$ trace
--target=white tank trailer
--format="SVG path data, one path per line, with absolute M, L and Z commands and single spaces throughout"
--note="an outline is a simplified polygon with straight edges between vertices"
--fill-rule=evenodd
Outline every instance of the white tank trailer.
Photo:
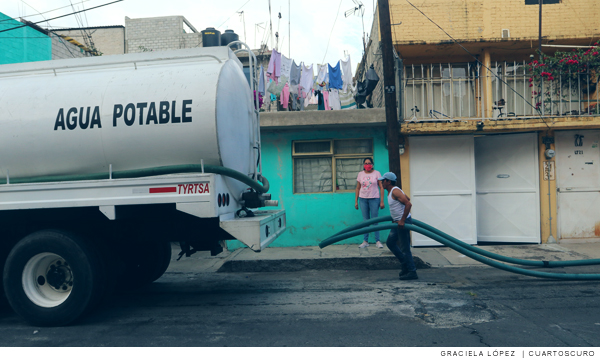
M 277 205 L 267 193 L 268 183 L 261 173 L 259 119 L 252 95 L 256 80 L 249 86 L 241 64 L 230 47 L 216 47 L 27 63 L 0 66 L 0 226 L 4 229 L 0 241 L 0 260 L 4 294 L 15 311 L 32 324 L 56 326 L 73 322 L 118 288 L 143 285 L 159 278 L 166 270 L 171 259 L 171 242 L 180 242 L 181 256 L 209 249 L 213 255 L 222 251 L 226 240 L 238 239 L 255 251 L 261 251 L 285 230 L 285 210 L 256 210 L 262 206 Z

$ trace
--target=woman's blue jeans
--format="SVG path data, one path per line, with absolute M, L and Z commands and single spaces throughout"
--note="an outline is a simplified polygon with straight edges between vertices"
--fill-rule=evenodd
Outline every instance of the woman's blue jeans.
M 386 242 L 387 246 L 400 262 L 404 271 L 416 271 L 416 268 L 411 251 L 410 237 L 410 233 L 407 229 L 395 227 L 390 232 Z M 404 224 L 412 224 L 411 218 L 407 218 Z
M 369 198 L 371 199 L 363 198 L 359 198 L 359 203 L 363 218 L 365 221 L 374 218 L 378 217 L 378 214 L 380 202 L 380 198 Z M 373 233 L 376 241 L 380 241 L 379 230 Z M 364 241 L 368 243 L 369 233 L 365 233 L 364 236 Z M 373 224 L 370 226 L 375 226 L 379 224 Z

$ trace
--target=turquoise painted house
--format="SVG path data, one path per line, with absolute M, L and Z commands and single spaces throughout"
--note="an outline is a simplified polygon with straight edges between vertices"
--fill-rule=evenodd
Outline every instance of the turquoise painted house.
M 0 32 L 0 64 L 6 64 L 37 61 L 52 60 L 52 41 L 48 36 L 28 26 L 16 28 L 24 24 L 0 12 L 0 31 L 10 29 L 17 28 L 9 31 Z
M 261 132 L 263 173 L 270 182 L 270 189 L 273 199 L 279 200 L 280 207 L 286 210 L 287 230 L 269 246 L 274 247 L 317 246 L 320 241 L 349 226 L 363 221 L 360 210 L 355 209 L 355 197 L 356 179 L 365 157 L 373 157 L 376 170 L 383 174 L 388 171 L 388 151 L 386 145 L 385 120 L 365 124 L 362 110 L 343 110 L 339 111 L 318 111 L 261 113 Z M 340 244 L 359 244 L 363 241 L 361 236 L 342 241 Z M 235 240 L 228 243 L 229 249 L 234 249 L 243 245 Z M 387 207 L 379 212 L 379 216 L 390 215 Z M 389 231 L 380 233 L 381 240 L 385 241 Z M 369 242 L 375 243 L 372 233 Z

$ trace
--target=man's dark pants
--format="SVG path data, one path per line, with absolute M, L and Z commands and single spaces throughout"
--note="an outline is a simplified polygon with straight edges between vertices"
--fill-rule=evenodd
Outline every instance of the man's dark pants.
M 413 260 L 410 244 L 410 231 L 404 228 L 395 227 L 390 232 L 386 242 L 387 246 L 400 262 L 404 271 L 416 271 L 416 267 Z M 411 218 L 407 218 L 404 224 L 412 224 Z

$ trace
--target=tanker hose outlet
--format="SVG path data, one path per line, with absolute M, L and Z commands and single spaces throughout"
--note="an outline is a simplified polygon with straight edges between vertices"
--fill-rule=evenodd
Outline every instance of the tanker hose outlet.
M 265 177 L 261 174 L 260 173 L 257 177 L 258 180 L 262 183 L 265 190 L 264 193 L 267 193 L 269 190 L 270 186 L 269 182 L 266 177 Z

